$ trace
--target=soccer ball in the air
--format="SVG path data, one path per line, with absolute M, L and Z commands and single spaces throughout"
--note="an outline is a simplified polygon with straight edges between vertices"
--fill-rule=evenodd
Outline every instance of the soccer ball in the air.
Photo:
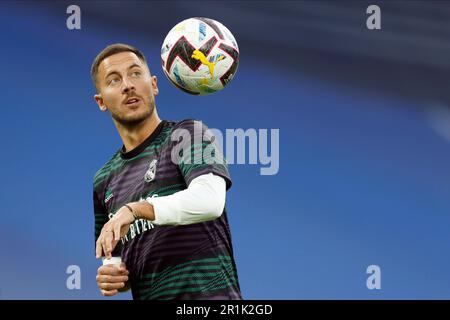
M 196 95 L 204 95 L 216 92 L 222 89 L 231 81 L 237 70 L 239 59 L 239 50 L 235 39 L 229 30 L 219 22 L 208 18 L 197 17 L 184 20 L 172 28 L 164 40 L 161 50 L 162 67 L 165 74 L 172 83 L 178 88 L 188 93 Z

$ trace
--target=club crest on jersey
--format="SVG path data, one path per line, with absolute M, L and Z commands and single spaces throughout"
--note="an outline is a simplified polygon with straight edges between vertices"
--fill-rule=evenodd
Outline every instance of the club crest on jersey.
M 154 159 L 150 162 L 149 167 L 144 176 L 144 178 L 146 182 L 150 182 L 154 180 L 156 173 L 156 169 L 157 159 Z

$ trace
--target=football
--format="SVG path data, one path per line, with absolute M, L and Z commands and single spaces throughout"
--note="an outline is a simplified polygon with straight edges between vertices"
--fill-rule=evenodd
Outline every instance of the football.
M 194 95 L 206 95 L 222 90 L 233 78 L 236 73 L 239 62 L 239 51 L 237 43 L 231 32 L 221 23 L 212 19 L 199 17 L 183 20 L 172 28 L 164 39 L 161 50 L 161 58 L 163 71 L 172 84 L 181 90 Z

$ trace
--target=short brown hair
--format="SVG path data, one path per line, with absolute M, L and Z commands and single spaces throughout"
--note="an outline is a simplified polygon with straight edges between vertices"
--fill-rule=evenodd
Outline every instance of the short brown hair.
M 119 43 L 115 43 L 117 44 L 112 44 L 108 46 L 99 53 L 94 60 L 91 67 L 91 77 L 94 84 L 97 89 L 97 80 L 96 78 L 98 73 L 98 69 L 101 62 L 106 58 L 112 55 L 123 52 L 131 52 L 135 54 L 143 63 L 147 64 L 146 58 L 142 52 L 138 49 L 130 45 Z

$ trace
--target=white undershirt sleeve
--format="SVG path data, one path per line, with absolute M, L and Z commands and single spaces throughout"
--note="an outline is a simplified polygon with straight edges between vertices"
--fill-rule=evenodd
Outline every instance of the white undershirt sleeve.
M 153 205 L 155 216 L 155 220 L 151 222 L 156 225 L 184 225 L 202 222 L 212 220 L 221 216 L 225 205 L 226 193 L 226 183 L 223 177 L 210 173 L 199 176 L 193 179 L 187 189 L 175 193 L 171 195 L 158 197 L 149 197 L 145 200 Z

